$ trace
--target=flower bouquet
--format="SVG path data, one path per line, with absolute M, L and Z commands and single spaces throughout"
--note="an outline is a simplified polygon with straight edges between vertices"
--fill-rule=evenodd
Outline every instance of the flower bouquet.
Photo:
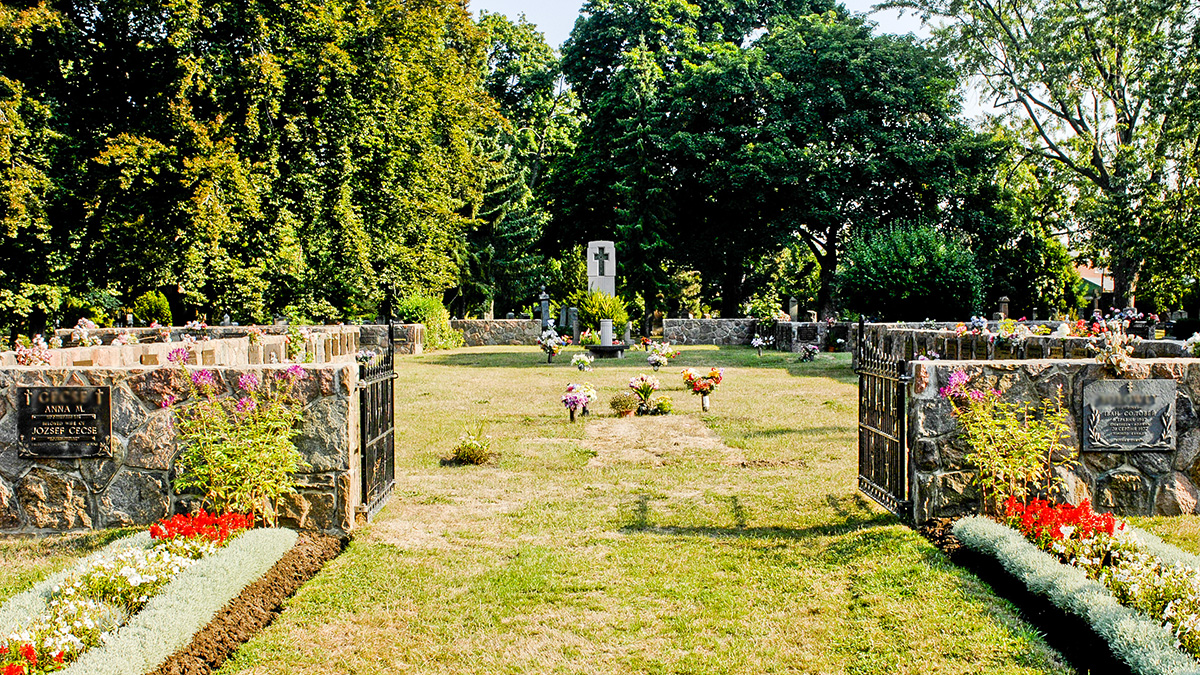
M 50 365 L 51 354 L 49 348 L 41 334 L 36 334 L 31 342 L 29 347 L 25 347 L 23 344 L 17 343 L 15 350 L 15 357 L 17 365 L 30 366 Z
M 815 345 L 811 344 L 802 345 L 799 353 L 801 362 L 810 362 L 814 361 L 820 349 Z
M 556 330 L 552 329 L 547 329 L 541 335 L 536 342 L 547 355 L 547 363 L 551 363 L 554 356 L 561 352 L 567 343 L 563 337 L 558 334 Z
M 691 390 L 693 394 L 701 396 L 702 410 L 707 413 L 710 408 L 709 397 L 723 381 L 723 370 L 714 367 L 706 374 L 702 374 L 692 368 L 681 371 L 685 386 Z
M 597 397 L 597 393 L 594 387 L 589 383 L 578 384 L 572 383 L 567 386 L 566 393 L 562 396 L 562 401 L 569 413 L 571 423 L 575 422 L 577 412 L 581 412 L 582 415 L 588 415 L 588 407 L 591 402 L 595 401 Z
M 650 353 L 647 358 L 647 363 L 657 372 L 661 367 L 669 364 L 669 359 L 661 354 L 655 353 Z
M 652 408 L 650 401 L 652 394 L 660 388 L 659 380 L 655 376 L 639 375 L 634 377 L 629 381 L 628 386 L 639 399 L 639 404 L 637 410 L 638 414 L 648 414 Z
M 758 355 L 761 358 L 763 349 L 774 345 L 775 339 L 773 336 L 763 337 L 757 334 L 756 333 L 751 342 L 751 346 L 757 349 Z
M 592 369 L 591 365 L 595 358 L 587 354 L 580 353 L 572 357 L 571 365 L 577 367 L 578 370 L 582 372 L 590 372 Z

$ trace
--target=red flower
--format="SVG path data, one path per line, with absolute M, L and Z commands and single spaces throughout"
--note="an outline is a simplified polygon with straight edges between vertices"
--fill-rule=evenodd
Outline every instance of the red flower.
M 57 663 L 62 664 L 64 661 L 64 651 L 59 651 L 54 655 L 53 660 Z
M 9 650 L 7 645 L 1 644 L 0 645 L 0 656 L 8 654 Z
M 26 670 L 24 664 L 16 663 L 6 665 L 3 671 L 3 675 L 26 675 Z
M 37 661 L 37 654 L 35 649 L 32 644 L 25 643 L 19 649 L 20 654 L 32 665 L 36 665 Z

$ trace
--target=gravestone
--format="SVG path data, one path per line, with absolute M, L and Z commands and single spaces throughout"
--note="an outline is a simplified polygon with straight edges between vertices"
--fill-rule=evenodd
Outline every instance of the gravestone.
M 546 292 L 543 285 L 539 298 L 540 306 L 539 317 L 541 321 L 541 328 L 543 332 L 549 328 L 552 321 L 550 317 L 549 304 L 549 296 Z
M 1188 312 L 1181 309 L 1171 313 L 1170 318 L 1172 321 L 1185 320 L 1189 318 Z
M 1009 317 L 1009 306 L 1010 300 L 1007 296 L 999 297 L 999 310 L 998 308 L 999 319 L 1005 319 Z
M 1106 380 L 1087 383 L 1084 387 L 1083 434 L 1082 450 L 1090 452 L 1129 452 L 1146 451 L 1171 452 L 1175 450 L 1175 407 L 1177 384 L 1175 380 Z
M 18 453 L 20 457 L 62 459 L 66 458 L 111 457 L 111 388 L 105 387 L 17 387 L 17 409 Z
M 789 297 L 788 302 L 788 313 L 791 321 L 796 323 L 799 319 L 799 305 L 798 300 L 794 297 Z
M 614 241 L 593 241 L 588 243 L 587 252 L 588 291 L 598 291 L 615 296 L 615 278 L 617 263 Z

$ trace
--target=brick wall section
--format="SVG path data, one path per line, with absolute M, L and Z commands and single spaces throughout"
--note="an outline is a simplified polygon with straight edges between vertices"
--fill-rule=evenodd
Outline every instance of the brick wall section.
M 541 333 L 541 321 L 536 319 L 527 320 L 521 319 L 499 319 L 495 320 L 451 320 L 451 326 L 463 333 L 467 347 L 502 345 L 536 345 Z
M 147 524 L 166 515 L 186 511 L 192 503 L 188 495 L 175 495 L 171 487 L 179 449 L 171 423 L 171 412 L 160 407 L 165 395 L 177 396 L 185 406 L 188 387 L 183 375 L 173 368 L 70 368 L 0 367 L 0 533 L 40 533 Z M 283 524 L 341 535 L 350 531 L 359 497 L 357 368 L 352 362 L 318 365 L 306 365 L 300 391 L 307 405 L 297 445 L 309 466 L 296 476 L 300 494 L 285 497 L 279 507 Z M 112 386 L 112 459 L 35 460 L 18 457 L 16 414 L 16 386 Z M 289 364 L 209 368 L 218 374 L 226 396 L 231 396 L 238 378 L 248 370 L 265 379 Z
M 971 483 L 973 471 L 964 458 L 966 448 L 958 437 L 950 404 L 937 393 L 955 370 L 964 370 L 970 377 L 969 388 L 1002 390 L 1005 400 L 1035 402 L 1055 395 L 1061 385 L 1070 431 L 1068 442 L 1077 454 L 1081 441 L 1084 384 L 1113 377 L 1093 360 L 1010 360 L 1006 361 L 923 361 L 908 365 L 913 376 L 907 404 L 910 462 L 910 482 L 914 504 L 914 519 L 919 523 L 934 517 L 962 515 L 977 510 L 978 496 Z M 1074 504 L 1087 497 L 1099 509 L 1130 515 L 1199 513 L 1200 459 L 1200 420 L 1196 413 L 1200 400 L 1200 359 L 1151 359 L 1140 363 L 1134 379 L 1172 379 L 1177 381 L 1175 452 L 1082 453 L 1074 470 L 1062 472 L 1068 497 Z

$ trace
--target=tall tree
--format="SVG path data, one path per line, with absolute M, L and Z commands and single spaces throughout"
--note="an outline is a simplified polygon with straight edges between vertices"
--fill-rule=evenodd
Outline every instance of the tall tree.
M 917 10 L 929 23 L 939 44 L 953 54 L 965 74 L 977 79 L 984 93 L 1015 126 L 1027 121 L 1037 134 L 1032 150 L 1072 172 L 1080 198 L 1077 209 L 1088 225 L 1087 247 L 1095 259 L 1110 267 L 1119 305 L 1132 305 L 1144 267 L 1163 225 L 1161 214 L 1194 192 L 1198 143 L 1197 73 L 1200 67 L 1200 7 L 1195 0 L 898 0 L 890 5 Z

